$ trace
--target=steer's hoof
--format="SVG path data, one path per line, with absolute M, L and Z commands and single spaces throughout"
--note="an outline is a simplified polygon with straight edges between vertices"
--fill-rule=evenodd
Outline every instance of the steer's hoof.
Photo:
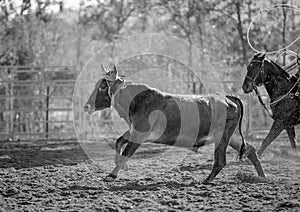
M 213 181 L 206 181 L 206 180 L 202 182 L 202 184 L 207 185 L 214 186 L 218 184 L 211 182 Z
M 104 181 L 107 182 L 112 182 L 118 177 L 112 174 L 110 174 L 104 178 Z
M 208 185 L 212 182 L 210 181 L 204 180 L 202 183 L 202 184 L 207 185 Z
M 295 148 L 292 147 L 292 152 L 294 153 L 298 153 L 299 151 L 297 147 Z

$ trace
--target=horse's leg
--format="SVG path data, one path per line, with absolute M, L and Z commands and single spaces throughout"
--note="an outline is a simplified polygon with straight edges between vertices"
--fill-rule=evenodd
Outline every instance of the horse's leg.
M 297 149 L 296 144 L 296 139 L 295 130 L 295 126 L 289 126 L 285 128 L 286 131 L 288 135 L 290 142 L 292 148 L 296 150 Z
M 280 122 L 278 122 L 274 121 L 269 132 L 266 137 L 263 141 L 261 145 L 259 150 L 258 151 L 258 156 L 261 157 L 263 152 L 271 143 L 282 131 L 284 128 L 283 124 Z

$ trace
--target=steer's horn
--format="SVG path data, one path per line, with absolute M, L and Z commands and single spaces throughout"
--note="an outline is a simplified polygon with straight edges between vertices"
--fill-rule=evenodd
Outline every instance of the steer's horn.
M 118 72 L 115 64 L 113 64 L 113 66 L 112 70 L 115 75 L 118 75 Z
M 103 72 L 103 73 L 107 73 L 107 70 L 106 72 L 105 68 L 103 64 L 101 64 L 101 68 Z

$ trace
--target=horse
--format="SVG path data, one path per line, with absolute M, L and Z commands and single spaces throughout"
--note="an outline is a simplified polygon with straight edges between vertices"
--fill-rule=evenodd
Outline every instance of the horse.
M 299 78 L 292 77 L 276 63 L 273 61 L 265 58 L 265 53 L 256 53 L 247 67 L 247 73 L 243 82 L 242 89 L 247 94 L 254 90 L 258 95 L 260 101 L 266 110 L 269 111 L 266 106 L 262 101 L 260 96 L 257 91 L 258 86 L 264 85 L 270 99 L 270 106 L 272 113 L 271 118 L 274 120 L 270 129 L 266 137 L 263 141 L 258 152 L 258 156 L 261 157 L 264 151 L 278 136 L 284 129 L 287 132 L 292 149 L 296 150 L 297 148 L 296 143 L 295 126 L 300 123 L 300 111 L 299 88 Z

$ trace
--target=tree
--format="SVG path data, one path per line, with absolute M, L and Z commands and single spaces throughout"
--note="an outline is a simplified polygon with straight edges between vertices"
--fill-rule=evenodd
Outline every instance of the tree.
M 48 0 L 44 1 L 40 0 L 23 0 L 19 6 L 19 2 L 10 0 L 4 0 L 0 2 L 0 19 L 3 23 L 0 27 L 0 65 L 9 66 L 26 66 L 43 65 L 47 64 L 56 51 L 59 38 L 52 21 L 52 14 L 47 10 L 58 2 Z M 40 79 L 35 69 L 31 74 L 31 68 L 19 67 L 20 68 L 6 67 L 8 79 L 19 82 L 14 84 L 8 81 L 3 94 L 11 96 L 18 96 L 18 98 L 10 98 L 10 101 L 7 100 L 9 109 L 14 109 L 39 108 L 43 107 L 44 99 L 26 99 L 26 97 L 43 94 L 43 90 L 41 86 L 33 84 L 20 84 L 27 81 Z M 13 113 L 10 121 L 14 120 L 14 127 L 11 123 L 11 131 L 15 130 L 20 131 L 28 131 L 28 128 L 33 125 L 31 121 L 41 119 L 42 114 L 38 112 L 32 112 L 29 121 L 27 112 L 18 111 Z M 15 69 L 19 70 L 13 74 L 12 72 Z
M 47 63 L 47 60 L 54 54 L 57 47 L 57 43 L 59 42 L 59 37 L 55 31 L 51 21 L 52 19 L 51 13 L 47 11 L 50 7 L 57 4 L 57 2 L 48 0 L 45 1 L 41 0 L 23 0 L 20 6 L 17 5 L 16 1 L 8 0 L 4 0 L 0 2 L 0 20 L 2 20 L 2 24 L 0 27 L 1 34 L 0 35 L 0 65 L 41 65 Z
M 93 39 L 104 39 L 108 42 L 114 41 L 120 34 L 125 25 L 125 23 L 132 14 L 135 9 L 133 1 L 129 0 L 119 0 L 121 1 L 113 0 L 108 0 L 102 1 L 98 0 L 96 5 L 83 5 L 83 13 L 82 20 L 84 24 L 96 24 L 99 30 L 94 34 Z
M 192 55 L 192 49 L 193 45 L 197 46 L 201 49 L 201 53 L 200 58 L 196 58 L 204 63 L 204 57 L 206 48 L 204 41 L 205 40 L 204 35 L 205 22 L 206 18 L 210 12 L 211 8 L 211 4 L 209 2 L 193 0 L 184 1 L 182 0 L 177 0 L 173 1 L 169 0 L 160 0 L 155 4 L 163 10 L 161 12 L 158 8 L 158 12 L 166 14 L 169 18 L 169 22 L 172 23 L 173 27 L 172 33 L 174 33 L 179 36 L 187 40 L 189 45 L 188 54 L 189 62 L 189 66 L 191 66 L 193 62 L 194 55 Z M 196 85 L 193 81 L 192 85 L 192 92 L 196 94 Z M 192 82 L 194 75 L 189 76 Z M 202 90 L 202 85 L 201 83 L 200 90 Z

